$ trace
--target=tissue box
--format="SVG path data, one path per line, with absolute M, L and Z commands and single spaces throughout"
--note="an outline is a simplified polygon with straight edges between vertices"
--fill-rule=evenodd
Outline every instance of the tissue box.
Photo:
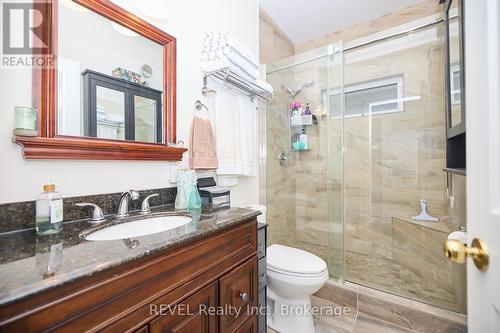
M 207 177 L 198 179 L 198 186 L 202 204 L 203 207 L 212 208 L 226 208 L 230 207 L 230 192 L 229 188 L 221 186 L 216 186 L 215 179 L 212 177 Z
M 131 82 L 140 84 L 141 82 L 141 75 L 138 73 L 128 70 L 118 67 L 113 70 L 112 73 L 113 76 Z

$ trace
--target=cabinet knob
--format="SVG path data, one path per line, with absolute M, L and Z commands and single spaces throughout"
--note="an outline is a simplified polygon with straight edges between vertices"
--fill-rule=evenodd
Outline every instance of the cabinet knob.
M 249 297 L 247 293 L 243 292 L 241 293 L 240 294 L 240 299 L 245 302 L 248 301 Z

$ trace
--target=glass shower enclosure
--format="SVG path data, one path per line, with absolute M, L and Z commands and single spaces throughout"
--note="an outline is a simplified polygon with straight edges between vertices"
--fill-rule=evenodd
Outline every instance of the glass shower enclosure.
M 266 197 L 269 245 L 276 243 L 306 250 L 319 256 L 327 262 L 331 278 L 380 290 L 457 312 L 465 313 L 464 270 L 447 261 L 442 254 L 442 244 L 447 235 L 464 224 L 449 208 L 446 197 L 446 178 L 442 170 L 445 163 L 445 141 L 443 24 L 438 21 L 417 28 L 409 33 L 397 33 L 390 37 L 359 44 L 339 42 L 299 54 L 267 65 L 267 81 L 274 87 L 275 99 L 266 106 Z M 430 216 L 438 218 L 438 222 L 414 219 L 420 213 L 422 199 L 426 202 Z

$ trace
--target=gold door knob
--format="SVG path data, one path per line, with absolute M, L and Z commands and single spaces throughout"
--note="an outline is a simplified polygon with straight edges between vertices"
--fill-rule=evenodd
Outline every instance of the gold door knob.
M 460 264 L 465 263 L 467 257 L 471 257 L 473 260 L 476 267 L 482 271 L 486 271 L 488 267 L 489 260 L 489 256 L 487 247 L 485 243 L 480 238 L 476 238 L 472 240 L 471 247 L 467 246 L 461 242 L 454 240 L 446 240 L 444 244 L 444 253 L 447 258 L 451 261 Z

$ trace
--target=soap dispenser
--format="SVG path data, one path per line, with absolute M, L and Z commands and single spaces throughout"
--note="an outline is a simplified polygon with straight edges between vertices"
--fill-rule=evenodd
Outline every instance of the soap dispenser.
M 38 235 L 46 235 L 58 233 L 63 227 L 62 223 L 63 219 L 63 199 L 60 193 L 55 190 L 55 185 L 53 180 L 49 179 L 46 184 L 43 185 L 43 191 L 36 200 L 36 231 Z

